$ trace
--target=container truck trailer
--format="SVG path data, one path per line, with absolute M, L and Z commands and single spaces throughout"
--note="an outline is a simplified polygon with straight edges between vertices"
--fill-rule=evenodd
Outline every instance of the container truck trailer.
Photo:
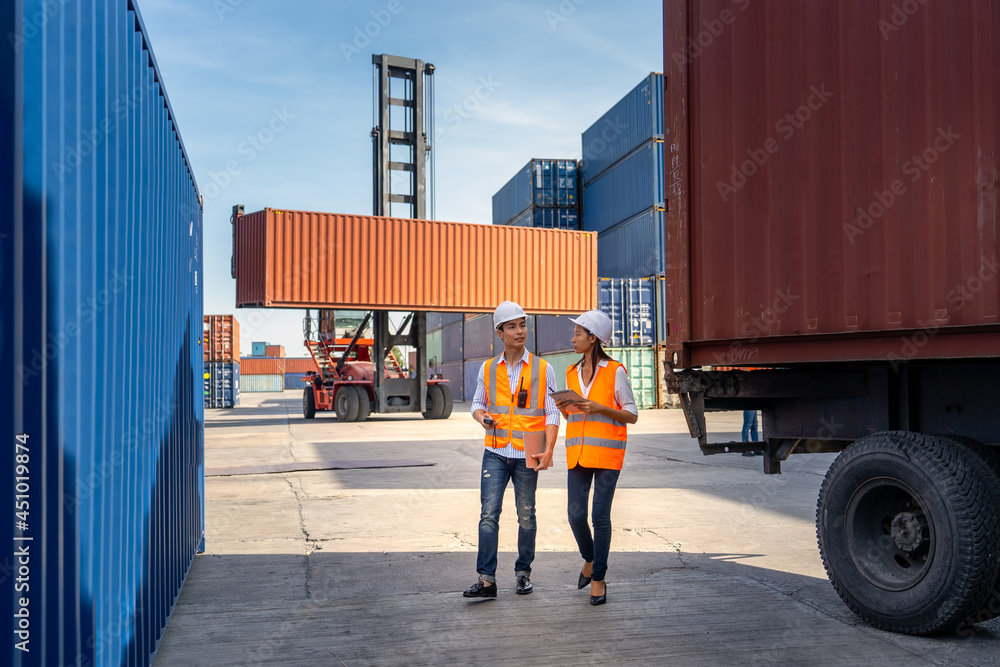
M 706 454 L 761 450 L 766 473 L 777 473 L 790 454 L 839 451 L 821 486 L 816 516 L 819 549 L 830 580 L 843 601 L 860 617 L 878 628 L 913 634 L 946 632 L 1000 615 L 1000 456 L 1000 322 L 997 168 L 1000 146 L 1000 5 L 990 0 L 945 0 L 790 2 L 774 0 L 665 0 L 664 5 L 666 212 L 666 382 L 680 398 L 691 433 Z M 760 409 L 764 422 L 760 443 L 719 442 L 706 431 L 706 411 Z

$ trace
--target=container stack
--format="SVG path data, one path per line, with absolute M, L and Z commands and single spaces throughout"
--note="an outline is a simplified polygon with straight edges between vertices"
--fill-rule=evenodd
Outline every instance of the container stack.
M 429 312 L 427 316 L 427 369 L 428 377 L 439 376 L 449 381 L 449 386 L 455 401 L 466 400 L 464 390 L 465 386 L 463 370 L 465 317 L 462 313 L 444 312 Z
M 513 226 L 580 230 L 579 160 L 532 159 L 509 180 L 493 197 L 493 224 Z
M 239 324 L 234 315 L 204 315 L 203 323 L 204 399 L 206 408 L 232 408 L 239 404 L 240 375 L 239 362 Z
M 251 356 L 241 358 L 240 363 L 241 391 L 246 393 L 279 392 L 284 391 L 285 377 L 285 358 L 280 358 Z
M 665 203 L 663 95 L 663 74 L 652 73 L 582 134 L 583 161 L 581 165 L 583 230 L 598 232 L 598 276 L 612 278 L 635 278 L 664 273 L 665 233 Z
M 284 390 L 302 390 L 307 384 L 301 379 L 310 372 L 319 373 L 319 368 L 312 356 L 304 358 L 286 358 L 284 370 Z

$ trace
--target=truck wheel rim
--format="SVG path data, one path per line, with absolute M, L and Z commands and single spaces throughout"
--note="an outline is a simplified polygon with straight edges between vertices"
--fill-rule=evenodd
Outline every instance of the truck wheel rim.
M 858 571 L 872 584 L 882 589 L 895 592 L 907 590 L 919 583 L 931 568 L 935 541 L 933 521 L 917 494 L 903 482 L 892 478 L 880 477 L 865 482 L 854 492 L 847 507 L 845 529 L 848 552 Z

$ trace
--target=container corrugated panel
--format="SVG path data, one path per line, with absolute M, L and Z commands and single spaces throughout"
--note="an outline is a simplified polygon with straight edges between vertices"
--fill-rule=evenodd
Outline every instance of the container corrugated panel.
M 5 455 L 2 461 L 0 529 L 5 540 L 0 605 L 4 638 L 3 665 L 149 665 L 197 550 L 204 544 L 203 349 L 203 284 L 202 207 L 192 171 L 141 20 L 126 2 L 55 3 L 25 0 L 2 3 L 0 32 L 11 40 L 0 60 L 2 134 L 0 191 L 4 238 L 0 243 L 0 372 L 6 392 L 0 406 Z M 27 615 L 30 635 L 15 635 L 16 615 Z M 21 561 L 13 555 L 19 547 L 30 551 Z M 29 584 L 14 592 L 15 577 Z M 15 494 L 27 502 L 16 510 Z
M 497 337 L 492 321 L 492 315 L 486 314 L 465 321 L 464 342 L 464 353 L 466 358 L 485 358 L 491 356 L 494 352 L 494 340 L 501 349 L 503 344 Z
M 464 358 L 463 350 L 464 346 L 464 322 L 459 322 L 445 327 L 441 330 L 442 338 L 441 336 L 441 363 L 460 361 Z
M 467 359 L 464 363 L 464 385 L 466 389 L 466 400 L 472 402 L 478 383 L 478 374 L 482 366 L 486 359 Z
M 466 315 L 462 313 L 452 312 L 428 312 L 426 330 L 431 331 L 439 330 L 448 325 L 465 320 Z
M 553 368 L 556 376 L 557 387 L 561 390 L 568 388 L 566 380 L 566 372 L 569 367 L 581 359 L 581 355 L 571 352 L 565 352 L 563 353 L 541 355 Z
M 582 183 L 587 184 L 639 146 L 651 140 L 664 138 L 664 111 L 663 102 L 664 80 L 662 74 L 652 73 L 641 82 L 582 134 Z
M 206 408 L 232 408 L 239 404 L 239 394 L 240 380 L 239 363 L 233 362 L 206 362 L 204 369 L 204 395 Z
M 301 379 L 307 375 L 301 372 L 286 372 L 283 377 L 284 385 L 284 390 L 300 390 L 307 386 L 305 382 Z
M 570 316 L 536 316 L 535 321 L 535 347 L 533 351 L 542 356 L 548 354 L 572 350 L 571 341 L 575 325 L 569 321 Z
M 263 357 L 242 357 L 240 361 L 242 375 L 261 375 L 265 374 L 276 375 L 283 375 L 285 371 L 284 359 Z
M 612 323 L 612 335 L 611 346 L 653 346 L 657 344 L 657 329 L 656 278 L 643 278 L 641 279 L 601 279 L 598 284 L 599 300 L 599 309 L 609 316 Z
M 533 159 L 516 173 L 493 197 L 493 225 L 507 225 L 531 206 L 550 207 L 576 207 L 579 202 L 579 163 L 575 160 Z
M 445 363 L 440 366 L 437 372 L 441 374 L 443 378 L 449 381 L 448 384 L 453 396 L 453 401 L 461 401 L 465 400 L 464 385 L 464 361 L 457 361 L 455 362 Z
M 682 366 L 764 364 L 803 362 L 995 357 L 1000 355 L 1000 266 L 997 175 L 1000 156 L 1000 13 L 994 0 L 911 3 L 920 8 L 899 22 L 900 2 L 786 2 L 770 0 L 749 3 L 698 58 L 673 60 L 721 10 L 718 1 L 668 0 L 664 9 L 664 54 L 670 83 L 666 103 L 669 132 L 668 306 L 672 335 L 666 340 Z
M 428 333 L 426 337 L 426 361 L 429 366 L 435 366 L 443 363 L 442 354 L 442 330 L 437 330 Z
M 576 207 L 570 208 L 545 208 L 532 206 L 508 224 L 515 226 L 542 228 L 576 230 L 580 229 L 580 218 L 579 211 Z
M 554 230 L 267 209 L 240 217 L 236 222 L 236 306 L 310 307 L 315 308 L 374 308 L 394 310 L 469 312 L 491 312 L 503 299 L 515 300 L 530 313 L 577 313 L 596 307 L 596 236 L 582 232 Z M 554 290 L 549 286 L 561 283 L 570 274 L 586 289 Z
M 298 373 L 303 374 L 311 371 L 316 372 L 320 371 L 313 357 L 297 358 L 285 358 L 284 360 L 284 370 L 286 374 L 291 373 Z
M 645 144 L 585 187 L 583 193 L 583 228 L 588 231 L 602 232 L 651 208 L 663 210 L 665 198 L 664 175 L 664 143 L 657 141 Z
M 283 392 L 285 375 L 259 374 L 253 374 L 251 375 L 241 375 L 241 392 L 247 393 Z
M 628 378 L 636 400 L 636 404 L 639 409 L 651 409 L 659 407 L 658 402 L 658 389 L 660 372 L 657 371 L 657 356 L 655 348 L 632 347 L 623 347 L 619 348 L 606 348 L 608 355 L 623 365 L 628 373 Z
M 251 355 L 255 357 L 262 357 L 267 356 L 266 351 L 267 346 L 266 342 L 252 342 L 251 349 L 252 347 Z
M 662 211 L 650 210 L 632 219 L 603 232 L 598 236 L 599 250 L 598 261 L 599 271 L 602 277 L 623 278 L 643 277 L 665 272 L 665 253 L 663 249 L 665 230 L 665 217 Z
M 265 356 L 270 357 L 285 358 L 285 350 L 283 346 L 279 345 L 267 345 L 265 348 Z
M 202 343 L 204 347 L 204 362 L 233 362 L 239 359 L 239 324 L 234 315 L 205 315 L 203 321 L 203 330 Z

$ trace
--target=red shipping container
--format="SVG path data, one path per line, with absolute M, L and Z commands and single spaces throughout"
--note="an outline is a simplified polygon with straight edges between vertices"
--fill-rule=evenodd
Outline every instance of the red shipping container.
M 279 345 L 266 345 L 265 348 L 265 356 L 269 357 L 284 358 L 285 356 L 285 350 L 283 346 Z
M 319 373 L 319 369 L 315 361 L 311 356 L 306 358 L 285 358 L 285 373 L 307 373 L 311 371 Z
M 825 2 L 666 0 L 664 7 L 664 46 L 667 201 L 666 281 L 667 347 L 677 366 L 772 364 L 796 362 L 988 357 L 1000 355 L 1000 221 L 997 180 L 1000 157 L 1000 12 L 994 0 L 914 3 L 918 8 L 900 29 L 892 3 L 863 0 Z M 703 45 L 707 25 L 722 26 Z
M 246 375 L 284 375 L 285 371 L 285 360 L 281 358 L 257 357 L 242 357 L 240 360 L 240 370 L 241 376 Z
M 596 233 L 558 230 L 268 209 L 241 216 L 235 223 L 234 250 L 237 307 L 335 308 L 465 312 L 490 312 L 503 300 L 515 300 L 529 313 L 579 313 L 597 307 L 597 244 Z
M 239 324 L 234 315 L 205 315 L 203 323 L 203 356 L 205 362 L 233 362 L 239 358 Z

